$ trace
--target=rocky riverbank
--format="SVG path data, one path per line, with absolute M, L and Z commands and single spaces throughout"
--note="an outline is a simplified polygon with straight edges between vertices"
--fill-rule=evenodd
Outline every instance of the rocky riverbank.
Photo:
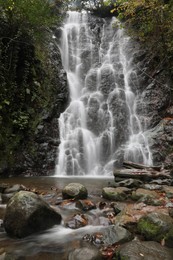
M 120 181 L 121 185 L 117 181 L 113 184 L 106 186 L 96 194 L 90 194 L 86 188 L 82 184 L 70 183 L 61 190 L 54 186 L 50 187 L 45 191 L 33 188 L 28 188 L 21 184 L 11 186 L 7 184 L 0 184 L 1 200 L 0 217 L 1 221 L 0 236 L 1 245 L 0 250 L 0 255 L 2 259 L 26 259 L 54 259 L 59 257 L 62 259 L 88 259 L 127 259 L 131 260 L 138 259 L 152 260 L 159 259 L 173 260 L 173 188 L 167 178 L 162 178 L 158 177 L 153 180 L 144 179 L 142 174 L 138 174 L 138 178 L 129 170 L 130 177 Z M 30 236 L 20 240 L 21 246 L 19 251 L 16 238 L 12 240 L 5 235 L 4 228 L 8 231 L 6 221 L 10 203 L 22 193 L 31 194 L 31 198 L 38 195 L 50 206 L 52 210 L 61 215 L 62 219 L 61 223 L 44 232 L 38 233 L 39 229 L 35 229 Z M 31 243 L 37 241 L 30 250 L 27 242 L 27 253 L 24 245 L 27 240 Z M 21 212 L 27 207 L 25 203 L 21 204 L 22 206 Z M 12 209 L 17 211 L 17 205 Z M 16 221 L 13 217 L 14 226 Z M 64 241 L 63 240 L 64 234 L 66 233 Z M 56 235 L 53 233 L 56 229 Z M 12 242 L 12 246 L 8 245 Z

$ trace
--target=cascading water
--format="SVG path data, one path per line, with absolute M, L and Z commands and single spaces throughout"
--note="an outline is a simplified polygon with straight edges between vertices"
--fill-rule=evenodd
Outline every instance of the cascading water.
M 62 37 L 59 46 L 61 52 L 63 65 L 66 71 L 69 85 L 71 98 L 70 103 L 65 112 L 61 114 L 59 121 L 60 135 L 61 142 L 59 147 L 56 171 L 56 175 L 108 175 L 112 173 L 113 165 L 117 165 L 124 160 L 128 160 L 149 165 L 152 164 L 152 156 L 138 116 L 136 112 L 136 96 L 132 91 L 130 84 L 131 79 L 137 76 L 132 66 L 133 54 L 128 52 L 128 42 L 131 39 L 124 34 L 124 30 L 115 25 L 118 21 L 114 18 L 105 20 L 97 17 L 98 21 L 94 23 L 90 20 L 94 19 L 90 14 L 74 12 L 69 11 L 65 25 L 62 29 Z

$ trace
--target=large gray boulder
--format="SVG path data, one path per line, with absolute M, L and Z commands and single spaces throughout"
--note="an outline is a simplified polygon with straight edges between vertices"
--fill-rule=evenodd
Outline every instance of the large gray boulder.
M 54 210 L 39 196 L 31 192 L 25 191 L 20 191 L 13 196 L 9 201 L 7 205 L 6 212 L 4 218 L 4 227 L 6 231 L 9 236 L 16 237 L 20 238 L 25 237 L 33 233 L 41 231 L 49 228 L 56 224 L 60 224 L 61 220 L 61 216 Z

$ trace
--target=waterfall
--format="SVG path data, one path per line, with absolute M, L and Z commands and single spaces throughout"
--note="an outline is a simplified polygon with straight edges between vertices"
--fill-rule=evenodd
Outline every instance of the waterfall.
M 133 77 L 133 84 L 137 84 L 137 79 L 136 72 L 132 65 L 133 57 L 133 53 L 128 51 L 128 46 L 130 39 L 120 27 L 116 18 L 109 19 L 95 18 L 98 21 L 93 21 L 93 17 L 85 12 L 80 13 L 73 11 L 69 11 L 64 25 L 62 28 L 62 34 L 59 46 L 61 53 L 63 66 L 66 72 L 70 91 L 70 103 L 64 113 L 62 113 L 59 119 L 60 137 L 60 143 L 56 168 L 56 175 L 110 175 L 114 166 L 119 165 L 124 159 L 149 165 L 152 164 L 152 157 L 144 131 L 136 111 L 137 102 L 136 102 L 138 95 L 132 91 L 131 84 Z

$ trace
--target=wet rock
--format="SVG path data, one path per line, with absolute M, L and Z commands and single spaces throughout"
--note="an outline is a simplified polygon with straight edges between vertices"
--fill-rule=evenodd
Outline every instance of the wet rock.
M 103 236 L 103 241 L 104 245 L 111 245 L 117 243 L 123 243 L 131 240 L 132 238 L 132 234 L 126 229 L 122 227 L 118 224 L 114 225 L 107 227 L 102 230 Z
M 87 200 L 80 200 L 76 202 L 75 206 L 78 208 L 83 210 L 84 211 L 93 210 L 91 209 L 96 209 L 96 207 L 95 203 L 91 202 L 93 201 Z
M 144 189 L 153 190 L 162 190 L 163 188 L 163 186 L 162 185 L 154 184 L 144 184 L 143 187 Z
M 64 190 L 63 188 L 62 192 L 63 199 L 68 199 L 72 198 L 79 199 L 86 199 L 88 195 L 87 189 L 82 184 L 78 183 L 71 183 L 64 187 Z
M 4 218 L 4 227 L 6 231 L 9 236 L 16 237 L 20 238 L 25 237 L 33 233 L 41 231 L 49 228 L 56 224 L 60 224 L 61 220 L 61 216 L 55 211 L 39 196 L 31 192 L 24 191 L 20 191 L 13 196 L 10 200 L 7 205 L 6 212 Z
M 26 189 L 23 185 L 17 184 L 14 185 L 5 189 L 4 192 L 4 193 L 8 194 L 6 193 L 12 193 L 17 192 L 21 190 L 25 190 Z
M 104 243 L 103 240 L 103 234 L 99 232 L 93 234 L 91 234 L 93 235 L 89 234 L 84 235 L 83 239 L 84 241 L 92 243 L 98 247 L 102 245 Z
M 173 187 L 165 186 L 164 185 L 163 189 L 166 195 L 166 197 L 170 199 L 171 198 L 173 198 Z
M 160 213 L 155 213 L 157 212 L 153 213 L 150 213 L 146 215 L 141 218 L 140 219 L 138 223 L 138 229 L 140 233 L 144 235 L 147 240 L 152 240 L 160 242 L 163 239 L 165 239 L 165 243 L 168 245 L 171 237 L 173 238 L 173 219 L 168 215 Z
M 137 200 L 141 202 L 145 202 L 144 203 L 152 205 L 156 203 L 157 201 L 155 203 L 155 200 L 159 199 L 159 195 L 154 191 L 144 189 L 140 188 L 136 190 L 137 191 L 132 192 L 132 198 L 133 200 Z
M 6 204 L 11 199 L 15 193 L 22 190 L 26 190 L 26 187 L 22 185 L 18 184 L 14 184 L 13 186 L 7 187 L 3 190 L 2 197 L 2 203 Z
M 172 250 L 165 247 L 164 247 L 158 243 L 153 241 L 131 241 L 121 246 L 119 250 L 119 253 L 117 253 L 117 258 L 114 259 L 119 259 L 138 260 L 164 260 L 172 260 L 173 258 L 173 252 Z
M 122 227 L 118 224 L 114 225 L 113 225 L 101 228 L 99 233 L 87 234 L 83 237 L 84 240 L 98 246 L 98 247 L 102 245 L 107 246 L 112 245 L 116 243 L 124 243 L 131 240 L 132 238 L 132 234 L 126 229 Z
M 115 188 L 109 187 L 105 187 L 104 189 L 103 187 L 102 194 L 103 198 L 110 200 L 121 201 L 123 201 L 127 199 L 129 193 L 131 192 L 130 189 L 129 189 L 125 187 L 119 187 Z
M 101 254 L 97 248 L 95 247 L 87 246 L 89 247 L 84 247 L 77 249 L 76 249 L 73 251 L 69 253 L 68 260 L 101 260 L 102 258 Z
M 130 178 L 132 179 L 128 179 L 118 182 L 116 182 L 115 185 L 117 187 L 121 187 L 134 188 L 141 187 L 143 183 L 142 181 L 135 179 Z
M 77 214 L 73 216 L 71 220 L 69 220 L 66 224 L 66 226 L 72 229 L 75 229 L 86 226 L 88 224 L 88 220 L 86 216 L 87 215 L 81 214 Z
M 158 180 L 153 180 L 149 183 L 151 184 L 164 185 L 168 185 L 168 186 L 172 185 L 172 180 L 170 179 L 156 179 Z
M 131 240 L 132 238 L 132 234 L 126 229 L 122 227 L 117 224 L 109 227 L 108 227 L 104 230 L 103 241 L 105 245 L 112 245 L 116 243 L 124 243 Z

